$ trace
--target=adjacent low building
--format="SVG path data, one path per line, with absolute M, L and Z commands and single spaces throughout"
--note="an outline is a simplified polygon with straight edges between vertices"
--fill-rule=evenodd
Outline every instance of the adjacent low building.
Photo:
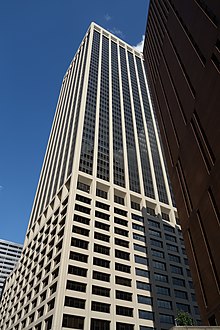
M 4 283 L 6 279 L 9 275 L 15 266 L 19 258 L 20 258 L 23 246 L 20 244 L 0 239 L 0 296 L 1 298 L 1 293 L 4 286 Z

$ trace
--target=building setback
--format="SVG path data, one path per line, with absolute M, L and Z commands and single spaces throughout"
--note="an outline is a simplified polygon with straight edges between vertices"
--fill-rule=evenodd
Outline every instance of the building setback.
M 15 266 L 17 262 L 21 255 L 22 247 L 24 247 L 20 244 L 0 239 L 0 296 L 1 298 L 1 293 L 6 279 L 9 275 Z
M 0 330 L 7 330 L 33 329 L 37 330 L 62 329 L 139 330 L 168 329 L 174 324 L 177 308 L 190 312 L 195 320 L 199 320 L 196 302 L 180 228 L 176 222 L 177 212 L 173 203 L 154 115 L 150 101 L 142 55 L 131 47 L 96 24 L 92 23 L 64 77 L 30 220 L 22 256 L 17 268 L 7 282 L 0 307 Z
M 173 186 L 188 256 L 204 325 L 220 325 L 220 250 L 219 246 L 220 234 L 220 161 L 220 117 L 219 113 L 220 95 L 220 37 L 219 33 L 220 17 L 220 2 L 216 0 L 209 1 L 193 0 L 186 1 L 176 0 L 151 0 L 149 9 L 144 50 L 144 54 L 149 82 L 158 119 L 168 163 L 169 172 Z

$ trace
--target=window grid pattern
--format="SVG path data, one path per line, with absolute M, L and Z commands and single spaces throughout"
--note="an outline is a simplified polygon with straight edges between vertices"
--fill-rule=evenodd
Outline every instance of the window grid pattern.
M 120 46 L 121 73 L 122 81 L 123 100 L 124 106 L 125 127 L 126 131 L 127 156 L 128 162 L 129 181 L 131 190 L 140 193 L 140 184 L 139 180 L 138 169 L 136 149 L 134 133 L 134 129 L 133 122 L 131 104 L 130 91 L 128 79 L 128 71 L 127 66 L 125 49 Z
M 107 181 L 109 181 L 109 39 L 103 35 L 102 40 L 102 44 L 101 67 L 101 75 L 100 96 L 99 119 L 99 133 L 98 146 L 97 169 L 97 177 Z
M 92 46 L 91 61 L 90 66 L 87 96 L 85 113 L 83 133 L 82 140 L 79 170 L 86 173 L 92 175 L 93 166 L 94 150 L 95 129 L 96 115 L 97 91 L 98 76 L 99 60 L 100 33 L 96 31 L 94 31 Z
M 118 62 L 117 45 L 113 42 L 111 42 L 111 61 L 112 95 L 112 110 L 113 132 L 113 161 L 114 179 L 114 183 L 120 186 L 125 187 L 124 161 L 123 151 L 122 130 L 121 107 L 120 94 L 119 81 Z

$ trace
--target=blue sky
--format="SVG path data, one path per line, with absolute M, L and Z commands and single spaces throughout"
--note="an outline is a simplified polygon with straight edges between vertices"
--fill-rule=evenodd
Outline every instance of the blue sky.
M 0 0 L 0 7 L 0 238 L 17 242 L 23 243 L 46 147 L 58 96 L 63 76 L 81 41 L 91 21 L 95 22 L 114 33 L 131 45 L 136 45 L 140 42 L 145 31 L 148 6 L 148 0 L 112 0 L 108 1 L 94 0 L 22 0 L 18 1 L 12 0 Z

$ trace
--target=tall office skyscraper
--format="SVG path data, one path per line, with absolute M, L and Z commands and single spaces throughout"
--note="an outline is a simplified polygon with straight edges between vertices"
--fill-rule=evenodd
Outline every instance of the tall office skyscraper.
M 107 31 L 92 23 L 63 80 L 61 91 L 30 220 L 21 261 L 6 285 L 0 310 L 0 330 L 20 329 L 53 330 L 67 329 L 130 330 L 168 329 L 173 324 L 177 309 L 189 311 L 195 319 L 199 318 L 180 230 L 176 222 L 176 209 L 173 205 L 156 124 L 149 96 L 142 55 L 131 47 Z
M 20 244 L 0 239 L 0 296 L 1 298 L 1 293 L 6 279 L 9 275 L 15 266 L 17 262 L 21 255 L 22 247 L 24 247 Z
M 176 0 L 152 0 L 150 3 L 146 33 L 144 52 L 150 86 L 161 131 L 168 163 L 168 167 L 174 190 L 181 221 L 182 229 L 194 281 L 196 293 L 204 324 L 220 325 L 220 250 L 219 246 L 220 232 L 220 169 L 219 165 L 220 157 L 220 149 L 219 145 L 220 135 L 220 117 L 219 113 L 220 95 L 220 0 L 192 0 L 186 1 Z

